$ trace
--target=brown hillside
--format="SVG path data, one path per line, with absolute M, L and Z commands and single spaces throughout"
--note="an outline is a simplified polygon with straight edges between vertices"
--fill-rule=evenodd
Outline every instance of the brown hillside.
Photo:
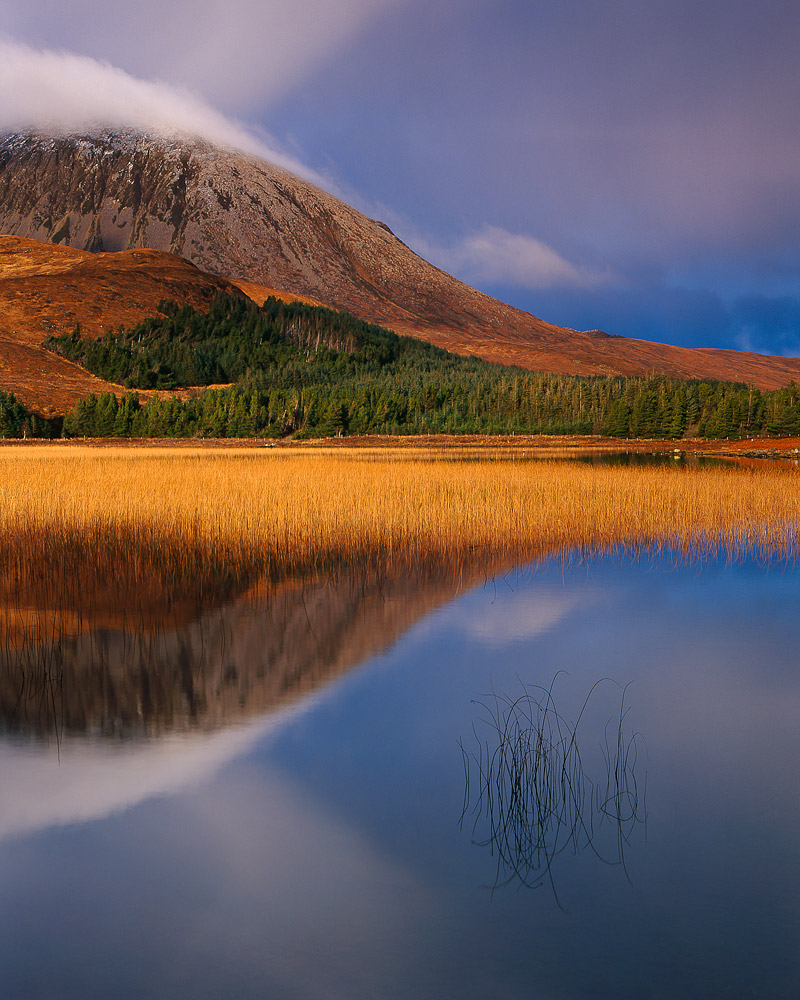
M 40 347 L 34 347 L 0 335 L 0 389 L 12 394 L 31 411 L 46 417 L 62 416 L 77 400 L 91 393 L 113 392 L 119 395 L 127 391 L 123 387 L 107 382 L 92 375 L 77 365 L 54 355 Z
M 311 306 L 324 306 L 326 304 L 310 297 L 291 293 L 252 282 L 232 278 L 231 282 L 259 306 L 263 305 L 267 298 L 273 297 L 286 302 L 298 301 Z
M 157 314 L 161 299 L 172 299 L 204 309 L 219 291 L 248 294 L 261 303 L 272 290 L 242 283 L 241 290 L 225 280 L 203 272 L 179 257 L 151 249 L 97 254 L 13 236 L 1 236 L 0 241 L 0 389 L 13 393 L 29 408 L 47 417 L 62 414 L 78 399 L 92 392 L 126 392 L 124 388 L 97 378 L 76 365 L 45 350 L 40 345 L 47 335 L 70 333 L 78 322 L 84 334 L 95 338 L 122 325 L 128 327 Z
M 383 225 L 304 180 L 262 160 L 185 138 L 163 139 L 132 132 L 63 137 L 21 134 L 0 139 L 0 231 L 96 251 L 152 247 L 178 254 L 207 271 L 313 299 L 463 354 L 476 354 L 493 361 L 556 372 L 636 375 L 659 372 L 680 377 L 735 379 L 769 389 L 800 378 L 800 359 L 771 357 L 732 351 L 693 350 L 560 328 L 475 290 L 423 260 Z
M 79 322 L 84 336 L 97 337 L 122 325 L 132 326 L 145 315 L 156 315 L 161 299 L 171 298 L 203 308 L 221 291 L 237 291 L 225 280 L 202 272 L 188 262 L 172 255 L 149 249 L 96 254 L 17 237 L 0 236 L 0 321 L 4 330 L 14 333 L 15 339 L 36 346 L 50 333 L 73 328 Z

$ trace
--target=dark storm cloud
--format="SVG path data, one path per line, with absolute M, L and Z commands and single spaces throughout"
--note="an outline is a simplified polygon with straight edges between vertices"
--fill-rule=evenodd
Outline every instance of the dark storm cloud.
M 800 355 L 800 297 L 785 296 L 776 298 L 758 295 L 747 295 L 737 299 L 732 306 L 732 316 L 735 327 L 735 343 L 740 349 L 789 355 Z
M 627 287 L 610 287 L 591 289 L 553 288 L 518 297 L 518 305 L 561 325 L 580 330 L 596 329 L 633 338 L 653 340 L 685 347 L 722 347 L 775 355 L 800 356 L 800 297 L 752 295 L 741 296 L 727 302 L 713 290 L 631 284 Z M 509 286 L 493 285 L 487 290 L 501 298 L 508 299 L 515 293 Z
M 552 289 L 529 294 L 517 304 L 551 321 L 575 329 L 600 329 L 607 333 L 686 346 L 711 347 L 733 347 L 733 317 L 730 309 L 717 293 L 706 289 L 671 288 L 658 285 L 632 285 L 625 287 L 608 287 L 588 290 L 574 289 Z M 498 285 L 489 290 L 494 294 L 507 298 L 510 290 Z

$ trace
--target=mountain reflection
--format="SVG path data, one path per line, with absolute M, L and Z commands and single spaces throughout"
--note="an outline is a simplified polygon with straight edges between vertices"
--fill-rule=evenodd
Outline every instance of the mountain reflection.
M 307 694 L 391 644 L 425 614 L 505 566 L 476 565 L 403 567 L 367 567 L 332 573 L 322 579 L 255 583 L 239 595 L 215 599 L 193 593 L 146 596 L 122 606 L 98 598 L 72 599 L 67 606 L 6 602 L 0 611 L 0 730 L 16 735 L 44 738 L 80 735 L 104 738 L 133 738 L 177 731 L 210 730 L 248 719 Z
M 625 867 L 625 850 L 636 827 L 646 823 L 645 777 L 639 774 L 641 734 L 626 731 L 625 690 L 621 692 L 615 717 L 597 726 L 597 689 L 617 685 L 607 679 L 594 684 L 572 723 L 558 708 L 553 695 L 558 679 L 557 674 L 549 688 L 527 688 L 515 699 L 495 694 L 480 704 L 483 711 L 474 728 L 477 749 L 469 752 L 461 745 L 465 774 L 465 795 L 461 823 L 471 814 L 473 843 L 490 849 L 496 864 L 493 890 L 513 883 L 534 889 L 548 882 L 558 903 L 554 871 L 554 862 L 562 853 L 590 852 L 606 864 Z M 590 742 L 603 750 L 595 781 L 581 751 Z

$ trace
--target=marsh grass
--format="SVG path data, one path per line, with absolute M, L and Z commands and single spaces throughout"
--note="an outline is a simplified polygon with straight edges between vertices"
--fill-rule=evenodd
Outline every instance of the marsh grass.
M 471 815 L 473 844 L 490 849 L 496 865 L 493 891 L 511 884 L 535 889 L 548 882 L 560 907 L 553 865 L 562 853 L 590 853 L 606 864 L 621 867 L 628 876 L 624 855 L 637 828 L 646 826 L 646 776 L 641 765 L 642 735 L 628 730 L 625 690 L 621 689 L 616 717 L 605 722 L 599 744 L 602 750 L 604 776 L 593 776 L 584 761 L 582 751 L 601 734 L 586 732 L 584 717 L 600 686 L 617 686 L 606 677 L 592 687 L 573 721 L 556 706 L 557 673 L 549 687 L 530 686 L 514 697 L 495 693 L 477 704 L 481 713 L 473 726 L 476 750 L 461 748 L 466 787 L 460 825 Z
M 369 562 L 388 566 L 449 567 L 452 574 L 485 558 L 494 566 L 559 556 L 572 559 L 594 554 L 675 552 L 677 558 L 718 555 L 793 560 L 800 530 L 800 480 L 794 470 L 650 466 L 607 467 L 556 461 L 519 461 L 519 456 L 461 461 L 449 450 L 423 449 L 107 449 L 18 446 L 0 451 L 0 605 L 31 608 L 60 607 L 73 616 L 78 608 L 178 609 L 296 576 L 304 579 Z
M 212 610 L 240 598 L 261 607 L 273 592 L 324 583 L 331 593 L 388 593 L 404 573 L 420 593 L 442 585 L 451 594 L 527 562 L 557 558 L 574 562 L 601 552 L 630 556 L 669 553 L 677 560 L 723 557 L 794 561 L 797 550 L 800 500 L 797 471 L 767 467 L 755 470 L 720 467 L 600 466 L 491 453 L 485 461 L 475 449 L 282 449 L 98 448 L 50 446 L 0 448 L 0 674 L 5 678 L 0 707 L 7 717 L 18 718 L 21 706 L 37 718 L 94 719 L 98 713 L 83 702 L 67 710 L 56 705 L 75 642 L 87 633 L 98 635 L 98 653 L 92 660 L 102 694 L 102 717 L 117 720 L 122 687 L 126 704 L 139 704 L 138 688 L 116 676 L 119 667 L 104 661 L 103 632 L 146 636 L 136 648 L 149 649 Z M 157 697 L 153 692 L 162 672 L 148 672 L 153 718 L 172 718 L 180 700 L 172 688 Z M 71 685 L 83 700 L 87 684 Z

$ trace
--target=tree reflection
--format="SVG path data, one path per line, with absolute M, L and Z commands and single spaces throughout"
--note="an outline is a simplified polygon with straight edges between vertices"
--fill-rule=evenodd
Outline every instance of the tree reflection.
M 513 883 L 533 889 L 548 883 L 560 907 L 554 876 L 554 863 L 561 854 L 589 851 L 605 864 L 621 866 L 627 875 L 624 852 L 636 828 L 646 824 L 646 774 L 641 776 L 640 751 L 643 747 L 642 735 L 627 730 L 626 688 L 621 689 L 618 711 L 599 730 L 598 780 L 592 778 L 581 754 L 581 743 L 585 748 L 589 735 L 584 732 L 600 686 L 619 685 L 607 678 L 597 682 L 586 697 L 574 723 L 558 710 L 554 698 L 558 673 L 549 687 L 525 686 L 521 695 L 513 699 L 493 692 L 486 701 L 476 702 L 483 711 L 472 727 L 478 749 L 469 753 L 461 743 L 465 777 L 465 792 L 461 825 L 471 817 L 473 843 L 490 849 L 496 863 L 493 891 Z

